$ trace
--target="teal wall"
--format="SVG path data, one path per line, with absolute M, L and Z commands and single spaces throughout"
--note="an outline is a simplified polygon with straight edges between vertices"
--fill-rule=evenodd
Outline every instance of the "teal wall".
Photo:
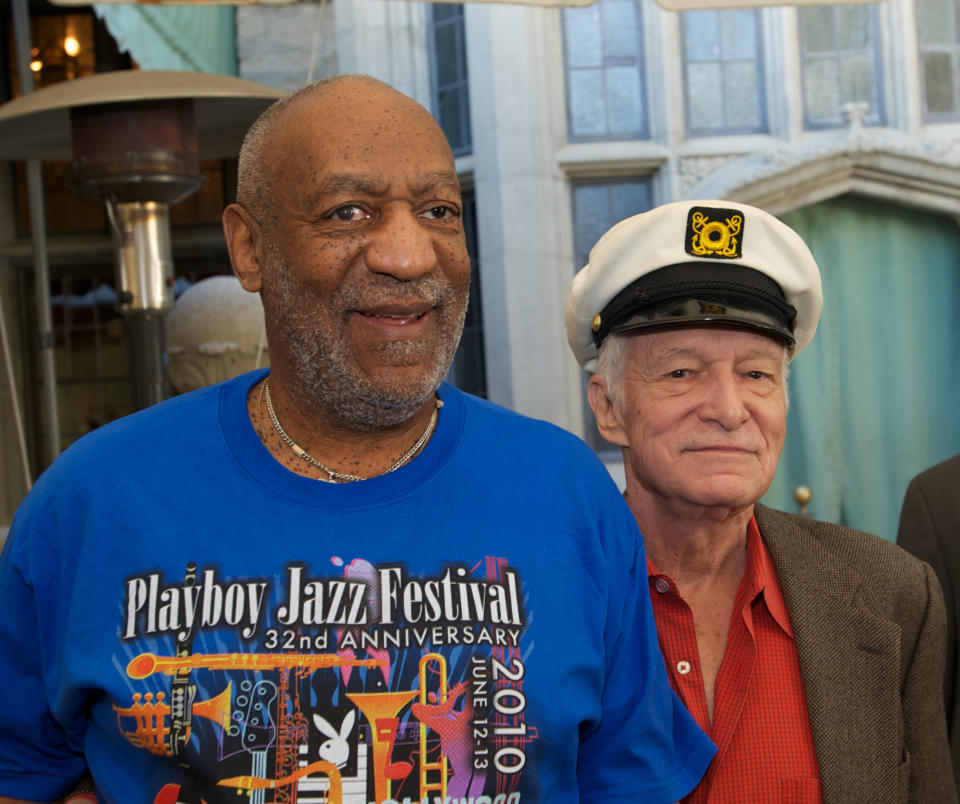
M 798 509 L 791 496 L 796 485 L 808 485 L 814 493 L 809 512 L 816 518 L 837 522 L 895 541 L 901 503 L 909 480 L 918 472 L 960 451 L 960 227 L 952 219 L 853 196 L 845 196 L 783 215 L 783 219 L 806 240 L 817 260 L 823 276 L 824 310 L 814 342 L 792 363 L 787 439 L 775 481 L 763 502 L 790 512 Z

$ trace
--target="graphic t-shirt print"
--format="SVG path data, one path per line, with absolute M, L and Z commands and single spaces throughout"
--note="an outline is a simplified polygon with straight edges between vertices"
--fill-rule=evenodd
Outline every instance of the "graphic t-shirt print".
M 276 578 L 224 578 L 217 567 L 187 564 L 183 579 L 172 582 L 159 570 L 130 576 L 123 591 L 122 654 L 115 662 L 131 692 L 129 700 L 114 702 L 119 731 L 133 746 L 166 758 L 182 770 L 157 792 L 157 803 L 233 801 L 242 793 L 252 802 L 324 802 L 336 804 L 472 801 L 482 804 L 516 804 L 532 793 L 535 776 L 527 766 L 528 745 L 538 737 L 536 724 L 528 723 L 523 640 L 527 625 L 523 579 L 505 558 L 486 557 L 471 565 L 449 562 L 437 574 L 416 574 L 405 565 L 332 558 L 333 571 L 320 576 L 306 563 L 289 563 Z

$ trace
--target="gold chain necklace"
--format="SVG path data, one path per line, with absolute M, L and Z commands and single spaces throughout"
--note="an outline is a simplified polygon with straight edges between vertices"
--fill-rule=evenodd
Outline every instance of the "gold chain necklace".
M 324 472 L 329 476 L 329 482 L 352 482 L 368 479 L 360 476 L 337 471 L 328 467 L 312 456 L 292 439 L 282 427 L 273 408 L 268 379 L 263 385 L 263 393 L 266 407 L 270 420 L 281 438 L 292 450 L 301 459 Z M 393 464 L 381 474 L 389 474 L 400 468 L 410 461 L 422 448 L 430 438 L 435 428 L 438 417 L 438 410 L 443 404 L 441 400 L 435 398 L 435 405 L 426 429 L 408 451 Z

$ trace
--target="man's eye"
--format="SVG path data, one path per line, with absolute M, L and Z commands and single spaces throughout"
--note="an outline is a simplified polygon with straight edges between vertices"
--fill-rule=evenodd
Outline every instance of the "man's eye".
M 684 378 L 688 377 L 691 373 L 689 369 L 676 369 L 669 372 L 668 376 L 672 378 Z
M 360 220 L 369 216 L 357 205 L 344 205 L 336 209 L 333 213 L 333 217 L 341 221 L 351 221 Z
M 457 213 L 451 208 L 444 205 L 440 205 L 429 208 L 426 213 L 428 218 L 439 220 L 452 217 Z
M 760 380 L 766 378 L 767 374 L 764 372 L 756 370 L 746 372 L 746 376 L 751 379 Z

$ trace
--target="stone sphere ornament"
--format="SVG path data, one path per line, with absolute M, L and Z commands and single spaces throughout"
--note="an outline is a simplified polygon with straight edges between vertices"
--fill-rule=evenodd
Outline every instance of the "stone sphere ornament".
M 169 376 L 172 386 L 179 394 L 229 379 L 251 370 L 267 366 L 269 362 L 264 324 L 263 308 L 258 295 L 245 291 L 235 277 L 224 275 L 201 280 L 181 294 L 166 319 L 166 338 Z

